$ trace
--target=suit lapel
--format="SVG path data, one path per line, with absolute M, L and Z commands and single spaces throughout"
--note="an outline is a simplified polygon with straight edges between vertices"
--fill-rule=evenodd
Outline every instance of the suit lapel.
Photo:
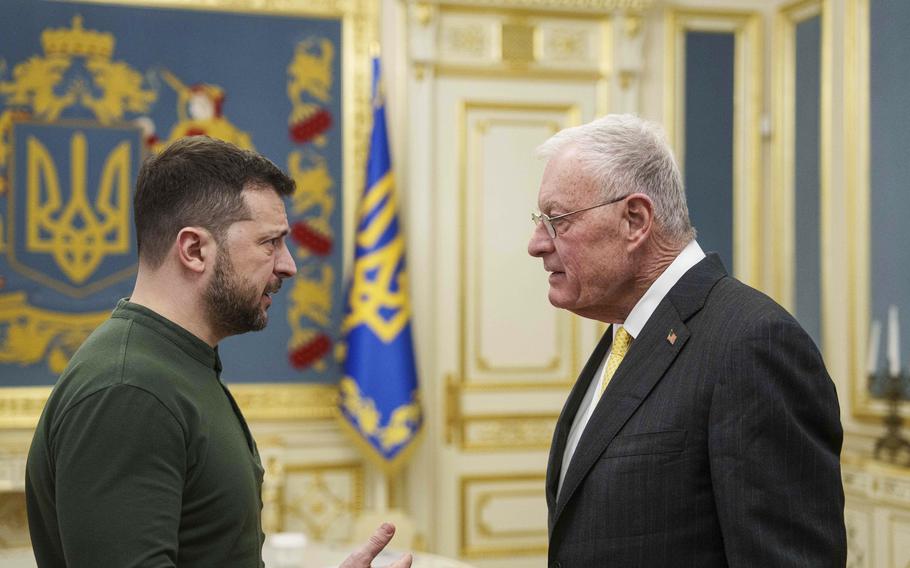
M 643 402 L 688 340 L 689 332 L 671 305 L 662 302 L 635 341 L 614 375 L 592 415 L 579 442 L 568 469 L 555 509 L 554 524 L 581 482 L 622 427 Z M 672 344 L 666 339 L 671 328 L 678 337 Z
M 716 282 L 726 274 L 717 254 L 708 256 L 691 269 L 676 283 L 651 316 L 620 365 L 593 413 L 577 446 L 554 508 L 551 503 L 550 472 L 549 468 L 547 491 L 551 533 L 562 512 L 587 474 L 634 412 L 638 409 L 684 347 L 690 336 L 686 321 L 703 306 L 709 292 Z M 567 433 L 575 413 L 569 414 L 565 425 L 568 403 L 560 420 Z M 582 382 L 581 398 L 590 381 L 579 381 L 573 390 L 572 397 L 576 396 Z M 599 353 L 598 364 L 606 350 L 603 339 L 594 354 Z M 561 462 L 565 439 L 563 435 L 557 459 Z M 586 372 L 594 359 L 593 355 L 585 368 Z M 550 464 L 554 464 L 554 456 L 551 451 Z M 554 473 L 558 479 L 559 468 Z
M 588 388 L 607 350 L 612 343 L 612 326 L 606 330 L 592 354 L 585 365 L 572 389 L 564 407 L 557 421 L 549 456 L 546 480 L 546 498 L 551 517 L 556 505 L 556 495 L 563 456 L 568 435 L 577 412 Z

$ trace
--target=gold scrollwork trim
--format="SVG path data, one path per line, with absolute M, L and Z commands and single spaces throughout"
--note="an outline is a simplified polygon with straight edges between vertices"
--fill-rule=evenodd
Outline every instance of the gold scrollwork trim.
M 761 225 L 762 163 L 761 117 L 762 107 L 762 21 L 760 13 L 752 11 L 729 11 L 682 9 L 669 9 L 666 16 L 664 96 L 664 121 L 668 137 L 673 145 L 682 169 L 685 163 L 684 137 L 685 133 L 685 33 L 692 31 L 697 32 L 732 33 L 735 39 L 734 80 L 733 155 L 734 275 L 749 284 L 759 286 L 761 281 L 761 250 L 760 229 Z
M 623 19 L 623 30 L 628 38 L 636 38 L 641 31 L 643 26 L 643 18 L 641 14 L 633 13 L 628 13 Z
M 435 15 L 435 10 L 433 6 L 426 2 L 418 2 L 415 6 L 415 16 L 417 21 L 420 25 L 425 27 L 431 23 Z
M 452 63 L 438 62 L 431 65 L 435 74 L 443 76 L 498 77 L 598 82 L 598 88 L 606 88 L 605 82 L 609 80 L 612 66 L 612 51 L 610 45 L 611 26 L 614 12 L 601 9 L 590 14 L 579 11 L 560 12 L 549 10 L 516 9 L 498 4 L 463 5 L 446 3 L 438 3 L 439 11 L 443 14 L 460 14 L 476 17 L 478 13 L 487 13 L 491 18 L 500 20 L 499 53 L 492 62 L 488 59 L 475 63 Z M 539 58 L 542 49 L 543 35 L 538 27 L 540 23 L 562 20 L 578 23 L 591 23 L 593 17 L 601 30 L 602 48 L 597 53 L 599 60 L 588 69 L 567 69 L 559 62 Z M 625 15 L 633 21 L 639 17 L 637 12 L 630 10 Z M 419 62 L 414 64 L 416 68 L 425 64 Z
M 512 78 L 545 79 L 593 82 L 606 80 L 609 74 L 605 71 L 582 71 L 548 68 L 531 68 L 502 65 L 475 66 L 448 64 L 433 64 L 432 68 L 435 74 L 440 76 L 471 77 L 505 77 Z
M 334 418 L 337 414 L 337 387 L 330 385 L 231 384 L 229 388 L 247 420 L 310 420 Z M 34 428 L 50 394 L 51 387 L 11 387 L 0 390 L 0 429 Z
M 424 3 L 433 4 L 450 9 L 490 9 L 498 11 L 533 10 L 545 12 L 557 12 L 572 15 L 577 18 L 580 13 L 606 13 L 621 9 L 641 11 L 647 9 L 653 4 L 655 0 L 425 0 Z
M 302 476 L 313 476 L 317 485 L 322 485 L 324 475 L 334 473 L 348 473 L 350 478 L 350 486 L 351 492 L 349 500 L 340 500 L 337 495 L 331 494 L 327 496 L 339 503 L 343 511 L 350 514 L 353 521 L 364 509 L 365 481 L 365 471 L 363 463 L 357 462 L 319 464 L 285 463 L 281 464 L 281 474 L 283 478 L 281 485 L 279 530 L 285 530 L 287 516 L 293 515 L 299 518 L 307 525 L 309 530 L 321 536 L 329 530 L 331 526 L 324 524 L 318 524 L 315 519 L 308 518 L 302 505 L 302 498 L 293 503 L 288 501 L 286 489 L 289 477 L 293 475 Z M 330 522 L 336 519 L 330 518 Z
M 336 418 L 337 412 L 338 388 L 334 385 L 269 384 L 257 385 L 247 383 L 228 385 L 232 393 L 247 420 L 311 420 Z
M 489 415 L 460 416 L 461 446 L 465 451 L 488 451 L 549 449 L 558 414 Z M 488 427 L 487 437 L 483 438 L 471 434 L 471 426 Z
M 530 544 L 522 546 L 479 546 L 472 544 L 468 531 L 468 503 L 471 484 L 491 483 L 539 482 L 539 496 L 543 501 L 544 495 L 545 474 L 515 473 L 511 474 L 461 476 L 460 481 L 460 516 L 461 520 L 460 547 L 461 556 L 468 558 L 523 556 L 546 554 L 547 550 L 547 541 L 546 532 L 523 535 L 510 534 L 502 536 L 526 536 L 533 537 L 540 536 L 540 544 Z M 474 519 L 478 534 L 485 534 L 483 529 L 479 526 L 477 519 Z M 493 531 L 502 534 L 503 531 Z M 487 528 L 487 533 L 492 532 Z M 475 507 L 474 511 L 480 511 Z
M 50 394 L 50 387 L 14 387 L 3 389 L 0 395 L 0 429 L 34 428 Z

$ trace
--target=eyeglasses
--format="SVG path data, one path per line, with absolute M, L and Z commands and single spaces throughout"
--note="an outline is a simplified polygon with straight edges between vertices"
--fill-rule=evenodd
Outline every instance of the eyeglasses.
M 552 239 L 556 239 L 556 233 L 553 222 L 578 213 L 592 209 L 616 203 L 625 199 L 632 194 L 627 194 L 608 201 L 552 217 L 546 214 L 540 213 L 531 213 L 531 220 L 537 225 L 543 224 L 546 228 L 547 232 Z

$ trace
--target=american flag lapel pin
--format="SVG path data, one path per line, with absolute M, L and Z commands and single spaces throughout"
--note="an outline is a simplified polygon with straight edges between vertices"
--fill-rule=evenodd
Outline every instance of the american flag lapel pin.
M 677 339 L 677 335 L 673 329 L 671 329 L 666 339 L 672 345 L 674 345 Z

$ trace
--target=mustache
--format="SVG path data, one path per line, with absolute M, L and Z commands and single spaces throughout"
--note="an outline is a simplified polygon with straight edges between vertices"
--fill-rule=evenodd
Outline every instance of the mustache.
M 273 294 L 277 293 L 281 288 L 282 286 L 282 281 L 279 279 L 276 283 L 268 286 L 265 290 L 266 293 Z

